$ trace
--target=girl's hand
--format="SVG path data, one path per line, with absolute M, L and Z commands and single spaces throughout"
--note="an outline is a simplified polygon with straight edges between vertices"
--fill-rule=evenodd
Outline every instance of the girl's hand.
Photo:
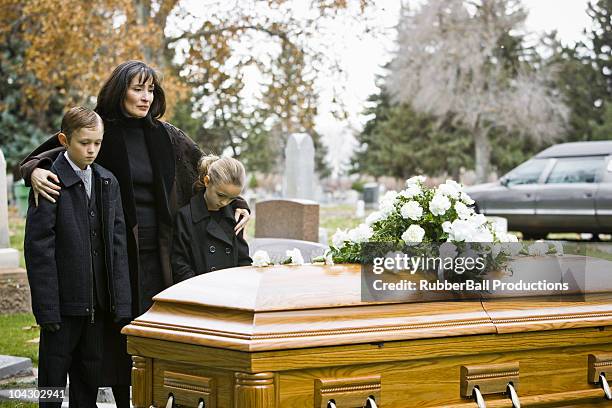
M 39 194 L 46 199 L 53 203 L 57 202 L 51 195 L 59 196 L 59 191 L 61 188 L 59 185 L 59 179 L 56 174 L 44 169 L 36 168 L 31 175 L 31 184 L 33 189 L 36 207 L 38 204 L 38 196 Z
M 239 208 L 235 210 L 235 219 L 237 223 L 234 230 L 237 236 L 247 225 L 251 217 L 249 211 L 245 209 Z

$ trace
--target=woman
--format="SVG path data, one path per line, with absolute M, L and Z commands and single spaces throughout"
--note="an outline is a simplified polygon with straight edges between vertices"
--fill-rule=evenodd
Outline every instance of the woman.
M 154 70 L 141 61 L 127 61 L 116 67 L 99 92 L 95 111 L 103 118 L 105 129 L 103 143 L 96 162 L 111 171 L 119 181 L 128 237 L 128 252 L 134 316 L 141 314 L 151 306 L 153 296 L 172 284 L 172 274 L 170 260 L 170 244 L 172 236 L 173 220 L 177 210 L 188 203 L 192 195 L 192 184 L 197 176 L 197 164 L 202 154 L 197 145 L 179 129 L 168 123 L 159 121 L 166 110 L 165 95 Z M 28 156 L 22 163 L 21 172 L 26 184 L 31 184 L 36 196 L 40 195 L 54 202 L 53 196 L 60 194 L 57 177 L 47 170 L 55 158 L 63 149 L 55 134 Z M 248 218 L 248 207 L 243 200 L 237 200 L 232 206 L 236 219 L 242 218 L 236 226 L 237 233 L 244 227 Z M 120 378 L 111 379 L 113 384 L 129 385 L 131 363 L 128 357 L 118 364 L 126 364 L 122 369 L 110 369 L 109 374 L 121 372 Z M 125 338 L 115 351 L 125 357 Z

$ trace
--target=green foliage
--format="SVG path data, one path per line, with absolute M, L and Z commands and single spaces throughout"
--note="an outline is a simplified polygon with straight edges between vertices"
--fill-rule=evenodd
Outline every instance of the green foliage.
M 357 138 L 360 145 L 353 158 L 354 171 L 370 174 L 374 176 L 391 176 L 405 179 L 416 174 L 438 175 L 445 172 L 457 177 L 460 167 L 469 167 L 473 164 L 472 156 L 473 144 L 469 132 L 452 124 L 451 120 L 440 123 L 433 116 L 417 113 L 408 105 L 391 105 L 385 91 L 371 96 L 368 101 L 373 104 L 364 114 L 373 115 Z
M 602 120 L 600 124 L 593 124 L 593 140 L 612 140 L 612 100 L 605 104 L 606 105 L 602 116 Z

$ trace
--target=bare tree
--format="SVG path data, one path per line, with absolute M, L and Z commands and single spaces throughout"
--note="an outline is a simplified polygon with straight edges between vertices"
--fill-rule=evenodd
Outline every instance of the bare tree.
M 547 85 L 551 72 L 538 64 L 528 63 L 526 55 L 515 55 L 516 63 L 510 64 L 504 58 L 504 39 L 516 39 L 519 43 L 523 40 L 512 36 L 521 31 L 526 15 L 519 0 L 430 0 L 416 11 L 403 7 L 398 29 L 398 46 L 395 58 L 390 65 L 390 73 L 386 85 L 395 102 L 410 103 L 417 111 L 429 113 L 445 118 L 450 117 L 472 130 L 475 146 L 475 158 L 477 179 L 484 182 L 489 172 L 491 149 L 489 136 L 491 128 L 502 127 L 540 140 L 553 138 L 562 132 L 569 111 L 562 101 Z

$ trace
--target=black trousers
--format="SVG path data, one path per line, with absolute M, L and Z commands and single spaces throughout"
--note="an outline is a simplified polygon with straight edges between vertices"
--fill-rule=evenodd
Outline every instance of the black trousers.
M 93 324 L 89 316 L 63 316 L 59 331 L 52 332 L 41 330 L 39 349 L 39 360 L 38 387 L 65 387 L 68 373 L 70 377 L 70 385 L 69 404 L 71 408 L 95 408 L 98 389 L 101 379 L 103 351 L 104 312 L 96 314 Z M 61 402 L 49 402 L 40 400 L 39 403 L 41 408 L 61 408 Z

